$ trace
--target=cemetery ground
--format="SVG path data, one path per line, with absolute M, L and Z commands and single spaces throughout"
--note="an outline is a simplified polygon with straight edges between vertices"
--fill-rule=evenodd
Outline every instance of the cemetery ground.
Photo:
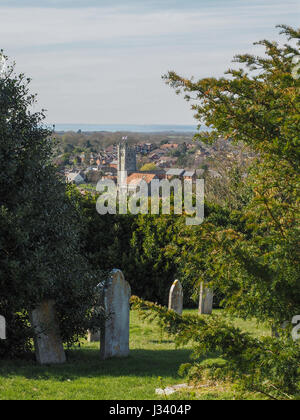
M 202 399 L 206 400 L 243 399 L 260 399 L 261 395 L 249 394 L 240 394 L 233 384 L 222 385 L 202 383 L 200 387 L 187 391 L 183 391 L 167 396 L 160 396 L 155 394 L 155 389 L 185 383 L 186 379 L 179 376 L 178 371 L 180 364 L 188 362 L 191 351 L 190 347 L 176 349 L 172 338 L 161 332 L 160 328 L 153 322 L 142 321 L 136 311 L 131 311 L 130 338 L 130 357 L 122 359 L 113 359 L 101 361 L 99 357 L 99 344 L 82 341 L 80 348 L 76 346 L 67 352 L 68 361 L 65 365 L 47 366 L 39 366 L 33 360 L 0 360 L 0 400 L 37 400 L 41 399 L 60 400 L 137 400 L 160 399 L 179 400 Z M 257 336 L 269 335 L 268 328 L 258 327 L 255 321 L 244 321 L 236 319 L 235 324 L 241 328 Z M 217 358 L 216 354 L 202 363 L 207 363 Z M 196 311 L 183 311 L 187 313 Z

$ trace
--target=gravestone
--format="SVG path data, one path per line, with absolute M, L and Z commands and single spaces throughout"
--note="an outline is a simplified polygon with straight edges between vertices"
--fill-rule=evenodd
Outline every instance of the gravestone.
M 100 346 L 100 356 L 102 360 L 114 357 L 126 357 L 129 353 L 129 328 L 130 306 L 131 289 L 129 283 L 125 279 L 122 271 L 116 269 L 112 271 L 108 280 L 104 286 L 102 294 L 102 304 L 107 318 L 104 323 L 101 329 Z
M 213 291 L 206 287 L 205 286 L 204 282 L 202 282 L 200 288 L 199 307 L 199 314 L 208 314 L 208 315 L 212 314 L 213 308 L 213 295 L 214 297 Z
M 45 301 L 38 306 L 31 314 L 31 323 L 34 330 L 35 336 L 34 340 L 36 357 L 38 363 L 43 364 L 60 364 L 65 362 L 66 358 L 62 341 L 60 336 L 58 324 L 56 320 L 55 307 L 54 309 L 55 301 Z
M 182 315 L 183 307 L 183 289 L 181 284 L 179 280 L 175 280 L 170 289 L 169 298 L 168 310 L 173 310 L 180 315 Z

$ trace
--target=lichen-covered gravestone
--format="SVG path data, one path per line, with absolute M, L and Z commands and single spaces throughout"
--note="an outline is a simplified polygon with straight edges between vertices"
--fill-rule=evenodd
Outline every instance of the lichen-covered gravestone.
M 34 340 L 36 357 L 38 363 L 43 364 L 60 364 L 65 362 L 66 358 L 62 341 L 60 336 L 59 327 L 56 319 L 55 306 L 55 301 L 45 301 L 38 306 L 31 314 L 31 322 L 34 329 L 35 336 Z
M 202 281 L 200 288 L 199 307 L 199 314 L 208 314 L 208 315 L 212 314 L 213 306 L 213 295 L 214 297 L 213 291 L 206 287 L 204 283 Z
M 107 318 L 101 328 L 100 349 L 100 357 L 103 360 L 113 357 L 126 357 L 129 353 L 129 328 L 130 306 L 131 289 L 129 283 L 125 279 L 122 271 L 116 269 L 111 272 L 110 276 L 103 289 L 102 296 L 103 307 Z
M 168 308 L 169 310 L 173 310 L 179 314 L 180 315 L 182 315 L 183 307 L 183 289 L 181 284 L 179 280 L 175 280 L 170 289 L 169 298 L 169 303 Z

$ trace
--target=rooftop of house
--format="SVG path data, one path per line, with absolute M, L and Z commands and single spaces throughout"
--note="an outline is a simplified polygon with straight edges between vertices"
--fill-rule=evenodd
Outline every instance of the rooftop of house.
M 101 177 L 103 178 L 100 179 L 104 180 L 106 179 L 110 180 L 114 180 L 112 181 L 117 182 L 117 176 L 107 174 Z
M 151 152 L 150 156 L 149 154 L 150 157 L 154 155 L 158 155 L 161 154 L 161 155 L 165 154 L 165 151 L 161 149 L 156 149 L 152 152 Z
M 175 162 L 179 159 L 176 157 L 163 156 L 160 160 L 162 161 L 169 162 L 173 162 L 173 161 Z
M 160 148 L 163 149 L 173 149 L 171 148 L 175 149 L 175 148 L 177 149 L 179 145 L 174 143 L 175 144 L 171 144 L 167 143 L 168 144 L 161 145 Z
M 152 173 L 132 173 L 131 175 L 127 177 L 127 184 L 138 184 L 141 180 L 145 180 L 147 183 L 148 184 L 154 179 L 156 178 L 156 174 Z
M 184 169 L 174 168 L 170 169 L 169 169 L 166 174 L 168 176 L 179 176 L 184 175 L 182 174 L 186 171 Z
M 184 175 L 182 176 L 187 177 L 193 177 L 195 174 L 195 170 L 191 171 L 185 171 Z
M 66 175 L 66 176 L 69 181 L 73 181 L 79 176 L 81 176 L 80 172 L 71 172 L 67 174 Z

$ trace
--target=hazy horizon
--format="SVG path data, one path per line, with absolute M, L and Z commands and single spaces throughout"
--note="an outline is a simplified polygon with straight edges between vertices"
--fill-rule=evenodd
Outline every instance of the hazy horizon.
M 183 124 L 185 125 L 177 124 L 128 124 L 130 123 L 122 124 L 103 124 L 99 123 L 94 124 L 66 123 L 60 123 L 54 124 L 56 132 L 63 132 L 72 131 L 77 132 L 79 129 L 83 132 L 118 132 L 151 133 L 162 133 L 166 132 L 187 133 L 195 133 L 197 130 L 197 124 Z M 53 125 L 49 123 L 50 127 Z

